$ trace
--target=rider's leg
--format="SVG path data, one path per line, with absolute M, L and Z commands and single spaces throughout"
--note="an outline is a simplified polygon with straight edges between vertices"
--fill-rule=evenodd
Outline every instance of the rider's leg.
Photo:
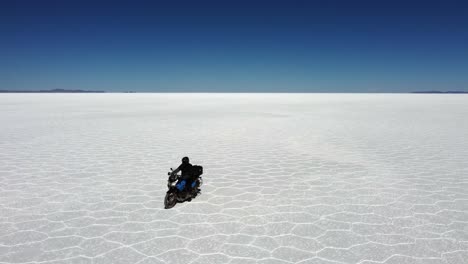
M 188 180 L 187 178 L 186 187 L 188 192 L 191 192 L 192 190 L 192 183 L 193 183 L 191 178 L 189 178 Z
M 186 184 L 186 180 L 182 180 L 184 179 L 180 180 L 176 185 L 176 187 L 179 191 L 183 191 L 185 188 Z

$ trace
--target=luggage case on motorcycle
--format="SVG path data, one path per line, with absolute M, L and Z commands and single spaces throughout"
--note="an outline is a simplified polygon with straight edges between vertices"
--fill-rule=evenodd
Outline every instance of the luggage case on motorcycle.
M 198 177 L 202 175 L 203 173 L 203 167 L 198 165 L 194 165 L 193 167 L 192 165 L 192 174 L 194 177 Z

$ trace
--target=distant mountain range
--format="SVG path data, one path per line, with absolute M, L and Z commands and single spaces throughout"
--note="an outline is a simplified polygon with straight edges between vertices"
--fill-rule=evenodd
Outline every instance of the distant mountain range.
M 410 93 L 415 93 L 432 94 L 468 94 L 468 91 L 415 91 Z
M 77 89 L 76 90 L 62 89 L 52 89 L 50 90 L 0 90 L 0 93 L 106 93 L 106 91 L 81 90 Z M 468 94 L 468 91 L 412 91 L 408 93 L 423 94 Z M 124 92 L 119 92 L 122 93 L 137 93 L 134 91 L 122 91 Z
M 57 89 L 53 89 L 51 90 L 0 90 L 0 93 L 105 93 L 105 91 L 95 91 L 81 90 L 77 90 Z

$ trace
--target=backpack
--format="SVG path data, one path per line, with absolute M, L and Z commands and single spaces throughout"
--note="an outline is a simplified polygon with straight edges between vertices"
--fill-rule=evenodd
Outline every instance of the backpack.
M 194 177 L 198 177 L 202 175 L 203 173 L 203 167 L 198 165 L 194 165 L 193 167 L 192 165 L 192 174 Z

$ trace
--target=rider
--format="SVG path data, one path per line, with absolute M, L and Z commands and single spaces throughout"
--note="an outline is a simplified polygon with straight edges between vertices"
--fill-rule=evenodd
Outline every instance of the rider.
M 184 190 L 185 185 L 187 187 L 186 190 L 190 192 L 192 188 L 193 177 L 192 176 L 192 164 L 189 163 L 189 159 L 188 157 L 184 157 L 183 159 L 182 157 L 182 164 L 176 169 L 172 172 L 172 176 L 174 176 L 180 171 L 182 172 L 181 179 L 180 179 L 178 184 L 176 185 L 180 186 L 180 189 L 178 190 Z

